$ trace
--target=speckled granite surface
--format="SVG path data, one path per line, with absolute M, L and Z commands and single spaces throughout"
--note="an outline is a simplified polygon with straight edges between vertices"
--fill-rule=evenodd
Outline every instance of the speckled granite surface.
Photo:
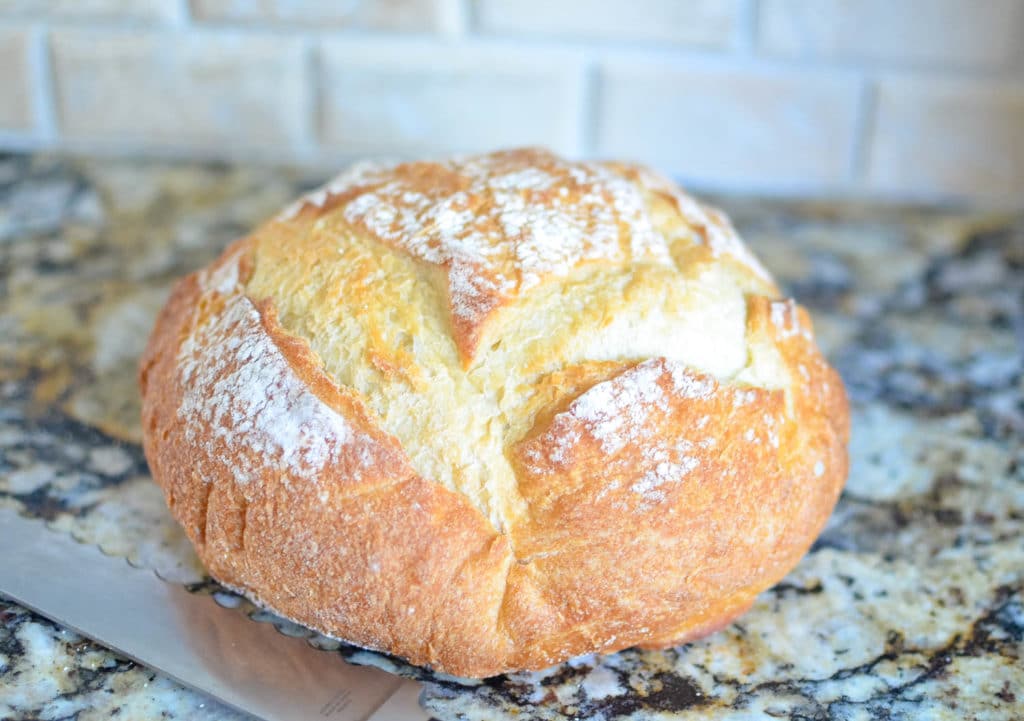
M 1024 703 L 1024 217 L 940 210 L 728 200 L 723 202 L 754 249 L 814 315 L 818 338 L 846 379 L 854 410 L 851 480 L 835 514 L 810 556 L 736 624 L 709 639 L 667 652 L 627 652 L 603 658 L 582 658 L 547 672 L 503 677 L 468 685 L 444 678 L 428 683 L 422 700 L 438 718 L 951 719 L 1023 719 Z M 167 582 L 193 584 L 197 592 L 214 592 L 148 478 L 139 447 L 133 364 L 172 278 L 195 267 L 312 182 L 267 170 L 117 161 L 87 162 L 0 156 L 0 503 L 159 573 Z M 0 719 L 239 718 L 223 707 L 0 599 Z M 329 643 L 327 647 L 355 661 L 392 665 L 388 660 Z

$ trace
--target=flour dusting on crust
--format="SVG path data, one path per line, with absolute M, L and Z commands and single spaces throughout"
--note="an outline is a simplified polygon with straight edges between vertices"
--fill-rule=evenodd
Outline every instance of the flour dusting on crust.
M 661 193 L 669 197 L 688 224 L 696 229 L 714 256 L 728 255 L 733 257 L 765 280 L 772 281 L 771 276 L 764 267 L 742 241 L 726 215 L 717 209 L 701 203 L 666 178 L 646 168 L 632 167 L 638 181 L 647 188 Z
M 585 263 L 624 265 L 641 262 L 672 266 L 669 241 L 653 223 L 645 193 L 655 191 L 668 195 L 687 224 L 695 230 L 695 241 L 706 245 L 715 257 L 729 254 L 765 280 L 771 279 L 720 212 L 705 207 L 664 178 L 643 169 L 593 162 L 570 162 L 543 150 L 525 149 L 439 161 L 383 165 L 368 163 L 357 165 L 289 207 L 277 220 L 288 221 L 307 206 L 332 207 L 346 222 L 386 244 L 445 270 L 450 307 L 461 353 L 472 356 L 482 325 L 498 306 L 551 278 L 565 277 Z
M 322 208 L 331 197 L 342 193 L 347 189 L 371 182 L 387 171 L 390 166 L 370 161 L 363 161 L 352 165 L 322 186 L 306 194 L 288 206 L 278 214 L 276 220 L 283 222 L 293 219 L 307 206 Z
M 602 453 L 613 455 L 630 442 L 635 442 L 652 407 L 664 405 L 664 392 L 658 383 L 663 371 L 662 365 L 656 361 L 647 361 L 615 379 L 599 383 L 584 393 L 571 404 L 567 414 L 581 422 L 588 433 L 600 441 Z
M 241 281 L 240 262 L 240 251 L 236 250 L 214 264 L 199 271 L 198 282 L 201 287 L 225 295 L 232 293 L 239 287 Z
M 316 481 L 322 468 L 353 458 L 357 462 L 348 464 L 356 474 L 373 462 L 372 440 L 355 431 L 342 416 L 324 404 L 295 373 L 262 324 L 259 311 L 246 296 L 235 294 L 224 297 L 224 308 L 191 333 L 182 344 L 178 357 L 179 379 L 184 391 L 178 412 L 187 442 L 206 451 L 211 459 L 230 457 L 235 458 L 230 468 L 236 482 L 245 483 L 264 477 L 270 469 Z M 218 448 L 244 445 L 248 452 L 218 453 Z
M 426 262 L 447 268 L 453 314 L 476 323 L 503 299 L 538 285 L 547 276 L 565 276 L 580 263 L 599 260 L 617 262 L 646 257 L 666 263 L 670 260 L 664 238 L 653 228 L 639 191 L 633 183 L 598 164 L 568 162 L 539 151 L 502 153 L 441 162 L 448 182 L 439 183 L 417 171 L 417 164 L 397 167 L 389 182 L 370 187 L 347 202 L 342 213 L 347 221 Z
M 698 449 L 708 449 L 707 439 L 676 439 L 669 444 L 661 443 L 652 420 L 654 414 L 667 412 L 671 399 L 711 400 L 716 392 L 729 392 L 728 388 L 720 388 L 712 379 L 696 375 L 680 363 L 665 359 L 651 359 L 637 365 L 612 379 L 594 385 L 572 402 L 566 411 L 555 416 L 546 432 L 527 448 L 525 455 L 533 473 L 560 472 L 571 465 L 582 440 L 587 437 L 596 440 L 604 457 L 611 459 L 625 449 L 641 447 L 646 449 L 641 460 L 643 476 L 629 487 L 647 502 L 664 500 L 663 485 L 680 481 L 699 466 Z
M 554 460 L 560 461 L 568 458 L 570 445 L 574 445 L 580 438 L 579 427 L 588 435 L 598 440 L 603 454 L 612 456 L 629 444 L 650 441 L 647 419 L 654 410 L 666 410 L 668 400 L 664 380 L 668 379 L 668 393 L 680 398 L 709 399 L 718 387 L 713 380 L 696 376 L 681 363 L 665 359 L 652 359 L 641 363 L 612 379 L 594 385 L 574 401 L 565 412 L 556 416 L 548 433 L 551 438 L 556 440 Z
M 598 501 L 610 492 L 630 491 L 633 495 L 616 502 L 615 508 L 647 511 L 668 500 L 669 489 L 717 459 L 722 451 L 714 432 L 708 429 L 709 413 L 731 413 L 746 417 L 746 430 L 739 436 L 752 446 L 767 445 L 769 455 L 779 452 L 782 419 L 782 408 L 770 408 L 751 419 L 749 410 L 761 391 L 741 386 L 723 385 L 677 361 L 660 358 L 644 361 L 606 381 L 595 384 L 554 417 L 543 432 L 527 441 L 520 452 L 527 472 L 535 476 L 557 477 L 573 470 L 590 474 L 597 454 L 596 466 L 611 480 L 597 496 Z M 689 422 L 681 419 L 680 413 L 694 416 Z
M 770 318 L 773 325 L 778 329 L 780 338 L 784 339 L 798 335 L 809 341 L 813 342 L 813 337 L 809 329 L 803 325 L 797 311 L 796 303 L 791 299 L 777 301 L 772 301 L 770 307 Z
M 694 449 L 694 443 L 685 439 L 680 439 L 676 444 L 675 453 L 671 453 L 665 449 L 657 448 L 651 452 L 651 459 L 655 465 L 647 470 L 641 479 L 630 486 L 630 490 L 639 495 L 648 501 L 661 501 L 665 499 L 665 495 L 661 487 L 665 484 L 679 482 L 688 474 L 699 466 L 699 459 L 694 455 L 689 455 Z
M 409 163 L 388 168 L 366 165 L 345 173 L 282 213 L 281 220 L 292 218 L 304 205 L 324 206 L 329 196 L 347 195 L 339 206 L 345 220 L 381 241 L 446 270 L 453 317 L 472 331 L 503 301 L 540 284 L 547 277 L 564 277 L 582 264 L 593 261 L 620 264 L 641 260 L 666 265 L 672 264 L 667 241 L 653 225 L 640 186 L 610 167 L 599 163 L 569 162 L 541 150 L 523 150 L 460 158 L 434 163 Z

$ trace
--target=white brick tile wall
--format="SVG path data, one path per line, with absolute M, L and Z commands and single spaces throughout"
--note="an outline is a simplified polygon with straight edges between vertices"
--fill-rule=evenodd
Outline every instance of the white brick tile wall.
M 301 141 L 309 108 L 308 89 L 305 81 L 303 47 L 299 40 L 210 34 L 201 34 L 57 31 L 52 40 L 59 126 L 68 139 L 103 141 L 111 143 L 148 143 L 158 146 L 223 148 L 244 147 L 276 153 L 278 146 L 297 146 Z
M 543 144 L 565 152 L 576 153 L 583 65 L 575 53 L 519 50 L 513 47 L 455 47 L 430 43 L 375 43 L 338 41 L 326 43 L 321 53 L 322 141 L 332 148 L 348 153 L 399 153 L 469 151 L 528 144 Z
M 732 42 L 739 20 L 740 0 L 602 0 L 476 0 L 474 11 L 480 29 L 486 32 L 590 39 L 648 41 L 723 48 Z
M 853 77 L 805 73 L 785 74 L 755 70 L 732 70 L 701 66 L 673 68 L 629 60 L 608 62 L 602 69 L 599 94 L 600 120 L 597 151 L 602 155 L 640 159 L 682 177 L 723 186 L 770 188 L 836 186 L 846 181 L 850 166 L 859 86 Z
M 941 67 L 956 66 L 1001 68 L 1020 60 L 1024 36 L 1024 3 L 1020 0 L 762 0 L 759 21 L 761 47 L 769 53 L 808 58 L 904 61 Z
M 419 155 L 537 143 L 577 156 L 616 156 L 647 161 L 699 188 L 976 199 L 1024 206 L 1024 0 L 0 0 L 0 149 L 17 148 L 272 159 L 335 165 L 357 155 Z
M 376 0 L 372 2 L 308 0 L 191 0 L 192 13 L 197 20 L 206 21 L 275 24 L 289 24 L 322 27 L 347 27 L 380 30 L 413 31 L 451 31 L 452 16 L 457 13 L 460 0 Z
M 175 20 L 178 13 L 177 0 L 0 0 L 0 16 L 44 18 L 62 20 L 98 20 L 159 22 Z
M 888 78 L 881 81 L 878 91 L 877 112 L 868 162 L 868 182 L 876 191 L 906 194 L 988 197 L 1024 202 L 1024 85 L 980 85 L 972 83 L 901 78 Z
M 26 31 L 0 29 L 0 88 L 2 88 L 3 100 L 0 104 L 0 130 L 28 130 L 32 125 L 32 115 L 28 64 L 29 36 Z

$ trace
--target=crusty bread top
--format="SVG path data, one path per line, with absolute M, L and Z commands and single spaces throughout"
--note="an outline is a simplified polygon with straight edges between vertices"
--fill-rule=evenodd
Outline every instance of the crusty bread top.
M 841 381 L 815 347 L 808 315 L 780 293 L 722 217 L 643 168 L 619 164 L 571 163 L 534 149 L 441 162 L 361 167 L 319 190 L 233 245 L 211 266 L 179 281 L 157 322 L 140 366 L 146 456 L 155 477 L 211 574 L 289 617 L 327 633 L 453 673 L 477 676 L 548 665 L 580 653 L 681 642 L 720 628 L 795 564 L 824 524 L 845 479 L 848 414 Z
M 467 364 L 475 357 L 488 322 L 496 310 L 552 277 L 567 277 L 585 263 L 600 263 L 618 266 L 641 262 L 669 265 L 675 238 L 666 237 L 665 231 L 684 230 L 684 245 L 696 243 L 709 249 L 714 257 L 727 252 L 762 276 L 766 275 L 718 213 L 707 211 L 672 185 L 642 169 L 593 163 L 571 163 L 545 152 L 528 150 L 499 153 L 440 162 L 411 163 L 397 166 L 359 164 L 286 210 L 281 216 L 286 222 L 310 206 L 317 211 L 339 209 L 344 222 L 375 239 L 443 270 L 456 347 Z M 660 191 L 672 202 L 688 227 L 655 226 L 645 191 Z
M 466 496 L 500 531 L 509 528 L 524 510 L 507 449 L 534 428 L 537 413 L 572 387 L 583 388 L 647 358 L 665 358 L 727 382 L 783 389 L 790 381 L 773 347 L 749 345 L 746 332 L 746 296 L 778 296 L 775 286 L 720 213 L 703 206 L 647 169 L 622 164 L 570 162 L 540 150 L 518 150 L 440 162 L 415 162 L 395 166 L 359 165 L 294 205 L 253 236 L 251 264 L 241 282 L 226 263 L 214 283 L 240 283 L 249 298 L 271 301 L 286 332 L 307 340 L 330 377 L 359 396 L 385 432 L 397 438 L 418 473 Z

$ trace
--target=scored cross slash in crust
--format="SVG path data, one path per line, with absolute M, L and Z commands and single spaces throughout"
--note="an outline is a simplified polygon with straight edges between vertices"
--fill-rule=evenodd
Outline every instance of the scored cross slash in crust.
M 180 281 L 160 316 L 141 364 L 145 447 L 154 477 L 212 575 L 277 612 L 327 634 L 457 675 L 478 676 L 547 666 L 581 653 L 680 643 L 724 626 L 796 564 L 823 526 L 845 480 L 848 413 L 841 381 L 817 351 L 806 312 L 780 293 L 723 217 L 649 171 L 629 164 L 569 162 L 540 150 L 517 150 L 439 162 L 357 166 L 230 247 L 215 264 Z

